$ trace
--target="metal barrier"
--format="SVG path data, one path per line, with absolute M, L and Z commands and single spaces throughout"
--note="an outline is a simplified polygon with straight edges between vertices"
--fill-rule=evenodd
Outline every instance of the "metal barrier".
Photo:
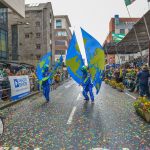
M 0 100 L 5 100 L 3 101 L 7 100 L 10 100 L 11 98 L 10 99 L 11 95 L 11 89 L 9 80 L 4 80 L 0 82 Z M 30 85 L 30 91 L 33 92 L 38 91 L 38 80 L 37 80 L 34 78 L 29 77 Z M 6 87 L 8 88 L 5 88 Z
M 4 80 L 0 82 L 0 100 L 4 100 L 4 101 L 6 100 L 10 100 L 11 98 L 11 91 L 10 84 L 9 80 Z M 37 79 L 35 78 L 29 77 L 30 85 L 30 91 L 33 92 L 39 91 L 39 83 Z M 66 78 L 58 83 L 52 83 L 50 89 L 51 87 L 51 91 L 55 90 L 58 86 L 62 85 L 67 79 L 68 79 L 70 78 Z M 5 85 L 3 85 L 3 82 L 5 82 Z M 6 84 L 7 82 L 7 86 Z M 5 88 L 6 87 L 8 88 Z

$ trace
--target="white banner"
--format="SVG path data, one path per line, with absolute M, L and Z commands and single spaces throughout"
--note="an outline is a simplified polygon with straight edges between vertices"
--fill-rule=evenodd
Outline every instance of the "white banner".
M 27 76 L 10 76 L 9 79 L 11 87 L 11 99 L 14 101 L 21 99 L 23 97 L 27 96 L 30 92 L 30 86 L 29 77 Z

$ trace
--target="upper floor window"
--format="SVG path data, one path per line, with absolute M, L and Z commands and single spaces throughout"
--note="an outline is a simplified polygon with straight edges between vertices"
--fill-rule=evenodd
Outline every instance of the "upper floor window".
M 56 34 L 56 36 L 67 36 L 67 32 L 65 31 L 58 31 Z
M 56 28 L 62 28 L 62 21 L 60 20 L 56 20 Z
M 36 38 L 40 38 L 41 34 L 40 33 L 36 33 Z
M 25 33 L 25 38 L 29 38 L 29 34 L 27 33 Z
M 56 40 L 55 43 L 55 45 L 59 45 L 62 46 L 60 45 L 64 46 L 66 43 L 66 41 L 62 40 Z
M 125 29 L 120 29 L 120 34 L 125 34 Z
M 66 53 L 66 51 L 64 50 L 55 50 L 55 54 L 58 55 L 65 55 Z
M 40 22 L 38 21 L 34 24 L 36 24 L 36 27 L 40 27 Z
M 41 49 L 41 44 L 36 44 L 36 49 Z

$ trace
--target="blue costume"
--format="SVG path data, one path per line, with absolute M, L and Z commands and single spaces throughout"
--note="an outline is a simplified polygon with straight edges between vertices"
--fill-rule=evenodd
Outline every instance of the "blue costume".
M 50 98 L 49 94 L 50 96 L 50 78 L 49 77 L 50 75 L 48 71 L 48 65 L 46 65 L 45 67 L 44 65 L 43 79 L 42 84 L 43 90 L 43 94 L 45 97 L 47 102 L 49 102 Z
M 88 91 L 90 95 L 90 97 L 92 102 L 94 102 L 94 97 L 92 89 L 93 89 L 93 85 L 91 81 L 91 75 L 88 73 L 87 68 L 86 66 L 83 66 L 81 70 L 83 74 L 82 78 L 82 82 L 83 92 L 82 93 L 85 98 L 86 101 L 89 101 Z

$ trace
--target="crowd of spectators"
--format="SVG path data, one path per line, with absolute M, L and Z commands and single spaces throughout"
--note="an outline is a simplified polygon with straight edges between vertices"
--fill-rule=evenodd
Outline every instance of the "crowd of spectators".
M 29 76 L 30 84 L 30 88 L 31 92 L 34 91 L 38 90 L 39 88 L 38 84 L 38 80 L 36 76 L 36 72 L 34 67 L 29 67 L 18 65 L 7 65 L 3 63 L 0 63 L 0 100 L 6 100 L 10 99 L 11 93 L 10 84 L 8 78 L 10 76 L 18 76 L 27 75 Z M 68 74 L 67 70 L 61 69 L 57 71 L 52 80 L 52 88 L 55 89 L 65 80 L 68 79 Z
M 149 76 L 150 78 L 149 69 L 147 63 L 142 60 L 141 58 L 138 58 L 131 61 L 116 67 L 110 67 L 105 70 L 105 78 L 106 78 L 110 80 L 114 80 L 118 83 L 122 82 L 127 89 L 131 92 L 138 92 L 141 97 L 145 96 L 149 97 Z
M 37 82 L 36 74 L 35 73 L 35 69 L 32 67 L 27 67 L 18 65 L 18 66 L 16 65 L 15 67 L 13 66 L 2 63 L 0 63 L 0 100 L 8 100 L 10 97 L 11 93 L 10 84 L 8 78 L 10 76 L 15 76 L 28 75 L 29 77 L 31 89 L 31 91 L 38 89 L 35 87 L 35 83 Z

